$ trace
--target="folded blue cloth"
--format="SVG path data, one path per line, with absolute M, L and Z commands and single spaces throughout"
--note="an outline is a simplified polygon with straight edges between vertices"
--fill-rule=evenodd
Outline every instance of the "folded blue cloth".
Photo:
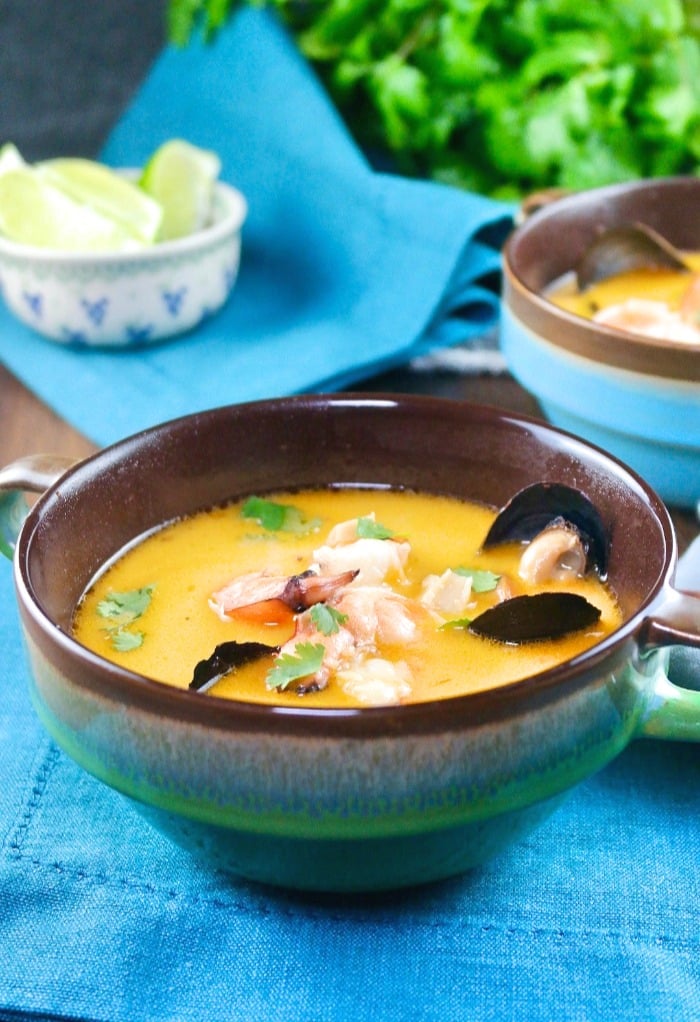
M 700 763 L 697 747 L 639 741 L 596 777 L 579 786 L 555 816 L 529 839 L 470 875 L 415 891 L 371 897 L 326 897 L 271 891 L 208 870 L 152 830 L 124 798 L 86 775 L 46 737 L 31 708 L 9 564 L 0 563 L 0 1001 L 0 1020 L 115 1022 L 480 1022 L 669 1021 L 700 1018 Z M 223 152 L 225 177 L 246 191 L 251 204 L 241 279 L 228 310 L 194 336 L 136 354 L 67 351 L 33 336 L 4 314 L 0 318 L 0 353 L 8 364 L 60 412 L 100 443 L 171 415 L 226 401 L 343 383 L 439 344 L 466 339 L 497 313 L 492 293 L 479 283 L 499 266 L 496 236 L 508 219 L 500 205 L 435 186 L 372 174 L 283 33 L 262 11 L 245 11 L 210 50 L 166 51 L 109 143 L 105 155 L 114 163 L 138 163 L 159 140 L 178 133 Z
M 0 565 L 0 646 L 4 652 L 0 713 L 0 1019 L 117 1022 L 487 1022 L 676 1022 L 700 1018 L 700 759 L 697 746 L 639 741 L 597 776 L 584 783 L 539 831 L 488 865 L 464 877 L 399 894 L 352 898 L 290 894 L 235 881 L 204 868 L 149 827 L 125 798 L 84 774 L 45 736 L 30 707 L 8 564 Z
M 500 266 L 500 244 L 511 223 L 510 205 L 435 184 L 374 172 L 353 142 L 305 61 L 269 11 L 247 8 L 210 45 L 198 41 L 182 50 L 167 47 L 106 144 L 102 159 L 115 166 L 140 166 L 160 143 L 174 136 L 217 151 L 222 158 L 222 178 L 240 188 L 249 202 L 249 217 L 244 229 L 241 273 L 227 308 L 189 336 L 127 353 L 64 348 L 34 335 L 0 311 L 0 357 L 35 393 L 100 445 L 167 418 L 221 404 L 310 390 L 335 389 L 442 345 L 465 341 L 493 324 L 498 313 L 497 276 Z

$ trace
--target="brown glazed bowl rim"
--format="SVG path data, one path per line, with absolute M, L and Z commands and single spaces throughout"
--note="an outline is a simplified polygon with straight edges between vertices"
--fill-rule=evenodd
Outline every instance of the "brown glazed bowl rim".
M 595 323 L 554 305 L 540 292 L 575 266 L 581 253 L 601 228 L 637 220 L 646 222 L 664 234 L 664 224 L 657 221 L 666 203 L 700 202 L 700 177 L 679 176 L 654 179 L 645 179 L 602 187 L 558 197 L 540 207 L 511 232 L 503 248 L 503 301 L 525 325 L 554 346 L 602 364 L 655 377 L 690 382 L 700 382 L 700 344 L 658 340 L 629 334 L 613 327 Z M 566 237 L 569 262 L 556 260 L 556 270 L 549 264 L 554 248 L 552 238 Z M 695 231 L 695 238 L 668 237 L 679 248 L 700 250 L 700 239 Z M 637 207 L 645 202 L 649 203 L 647 216 Z M 532 255 L 533 248 L 545 256 Z M 687 229 L 692 228 L 692 220 L 688 217 Z
M 643 479 L 612 455 L 578 437 L 535 418 L 490 406 L 416 394 L 347 393 L 319 394 L 258 401 L 212 409 L 165 422 L 105 448 L 77 463 L 41 496 L 28 513 L 19 536 L 14 559 L 15 582 L 23 627 L 40 646 L 48 643 L 50 658 L 69 680 L 115 702 L 174 719 L 213 728 L 218 731 L 289 734 L 311 738 L 393 736 L 463 729 L 509 718 L 518 713 L 527 712 L 600 679 L 603 664 L 621 666 L 633 655 L 645 613 L 663 596 L 675 569 L 677 550 L 675 533 L 668 511 L 658 495 Z M 94 475 L 111 470 L 129 471 L 129 460 L 135 449 L 154 445 L 185 429 L 195 437 L 233 412 L 253 417 L 270 411 L 320 414 L 337 407 L 362 409 L 384 405 L 428 415 L 449 415 L 470 423 L 500 424 L 555 441 L 566 455 L 580 451 L 594 456 L 604 475 L 631 489 L 653 517 L 658 528 L 662 568 L 644 600 L 613 634 L 583 653 L 551 669 L 504 686 L 445 699 L 397 706 L 345 709 L 275 706 L 236 700 L 184 690 L 122 668 L 82 646 L 55 622 L 42 606 L 30 576 L 29 557 L 35 537 L 45 530 L 46 511 L 58 489 L 70 500 Z M 83 681 L 75 678 L 74 667 L 79 666 Z

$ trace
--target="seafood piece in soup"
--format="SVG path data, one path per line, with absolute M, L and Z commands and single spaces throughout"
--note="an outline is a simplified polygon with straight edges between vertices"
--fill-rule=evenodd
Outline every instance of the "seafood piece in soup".
M 672 308 L 667 302 L 637 298 L 629 298 L 621 302 L 609 305 L 593 313 L 591 318 L 598 323 L 641 336 L 664 341 L 675 341 L 695 344 L 700 342 L 700 331 L 697 325 L 696 312 L 689 319 L 682 309 L 689 304 L 684 294 L 679 309 Z
M 522 566 L 538 541 L 528 524 L 525 535 L 501 537 L 494 545 L 483 542 L 500 519 L 492 508 L 451 497 L 401 491 L 339 487 L 269 495 L 256 501 L 292 512 L 259 520 L 243 512 L 245 500 L 203 511 L 164 526 L 131 546 L 95 578 L 75 611 L 74 636 L 85 645 L 131 671 L 193 692 L 191 698 L 222 698 L 290 706 L 358 708 L 450 698 L 505 685 L 546 670 L 594 645 L 621 623 L 618 604 L 590 550 L 590 535 L 577 554 L 547 551 L 547 571 L 523 571 Z M 558 523 L 567 544 L 580 544 L 589 504 L 581 494 L 556 490 L 575 523 Z M 552 487 L 523 498 L 530 519 L 537 501 L 553 505 Z M 547 594 L 547 611 L 533 618 L 533 602 L 539 594 Z M 562 511 L 558 504 L 544 512 L 545 528 Z M 499 605 L 507 608 L 500 617 L 483 617 Z M 527 606 L 529 624 L 523 625 L 522 606 Z M 543 518 L 537 509 L 537 537 Z M 566 617 L 575 603 L 578 616 Z
M 638 336 L 662 341 L 700 345 L 700 252 L 678 252 L 656 232 L 642 224 L 631 224 L 609 229 L 593 240 L 574 271 L 547 287 L 546 297 L 561 308 L 606 326 Z
M 336 592 L 355 578 L 358 573 L 355 569 L 336 576 L 322 576 L 317 572 L 309 569 L 298 575 L 286 576 L 269 575 L 264 572 L 251 572 L 237 577 L 211 596 L 209 603 L 212 609 L 223 619 L 239 616 L 270 623 L 284 619 L 294 612 L 300 612 L 314 605 L 328 600 Z

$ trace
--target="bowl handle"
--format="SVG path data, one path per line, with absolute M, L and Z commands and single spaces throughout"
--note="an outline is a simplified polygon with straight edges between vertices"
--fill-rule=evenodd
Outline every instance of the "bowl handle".
M 640 723 L 638 734 L 642 736 L 687 741 L 700 741 L 700 594 L 669 589 L 659 609 L 646 620 L 639 637 L 639 644 L 642 655 L 669 646 L 669 664 L 657 672 L 652 698 L 646 713 Z M 690 682 L 694 687 L 686 687 L 685 682 Z
M 69 467 L 74 464 L 76 460 L 59 455 L 38 454 L 21 458 L 0 469 L 0 552 L 12 560 L 15 545 L 29 506 L 24 496 L 25 492 L 42 493 L 57 482 Z
M 531 216 L 560 199 L 572 194 L 570 190 L 557 187 L 551 187 L 542 189 L 527 195 L 523 198 L 515 214 L 514 220 L 515 226 L 520 226 L 526 222 Z

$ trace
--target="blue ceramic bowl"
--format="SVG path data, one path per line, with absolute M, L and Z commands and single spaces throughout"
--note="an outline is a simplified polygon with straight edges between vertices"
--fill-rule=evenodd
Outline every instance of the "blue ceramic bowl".
M 556 807 L 572 786 L 603 766 L 639 735 L 700 740 L 700 693 L 672 686 L 664 674 L 669 644 L 700 645 L 700 601 L 673 589 L 677 545 L 664 503 L 635 474 L 597 449 L 535 420 L 455 401 L 407 396 L 306 396 L 230 407 L 170 422 L 106 449 L 59 476 L 30 511 L 19 533 L 14 560 L 16 589 L 31 671 L 30 686 L 37 713 L 58 744 L 91 774 L 123 793 L 161 830 L 204 860 L 244 877 L 294 888 L 340 891 L 395 888 L 451 876 L 484 861 L 532 829 Z M 135 538 L 169 519 L 249 493 L 338 483 L 406 487 L 481 501 L 499 508 L 523 485 L 554 480 L 583 490 L 599 509 L 611 538 L 609 579 L 619 598 L 625 623 L 598 646 L 551 670 L 498 689 L 429 703 L 345 711 L 257 705 L 181 690 L 127 671 L 83 648 L 69 635 L 73 610 L 96 570 Z M 19 463 L 0 472 L 8 533 L 19 487 L 45 487 L 47 465 Z
M 612 186 L 561 198 L 541 208 L 515 230 L 505 246 L 501 347 L 512 375 L 537 398 L 548 420 L 610 451 L 640 473 L 669 504 L 693 507 L 700 498 L 700 345 L 656 341 L 631 335 L 578 317 L 556 307 L 542 295 L 549 285 L 571 271 L 600 229 L 640 220 L 658 231 L 679 248 L 689 250 L 700 248 L 700 178 L 673 178 Z

